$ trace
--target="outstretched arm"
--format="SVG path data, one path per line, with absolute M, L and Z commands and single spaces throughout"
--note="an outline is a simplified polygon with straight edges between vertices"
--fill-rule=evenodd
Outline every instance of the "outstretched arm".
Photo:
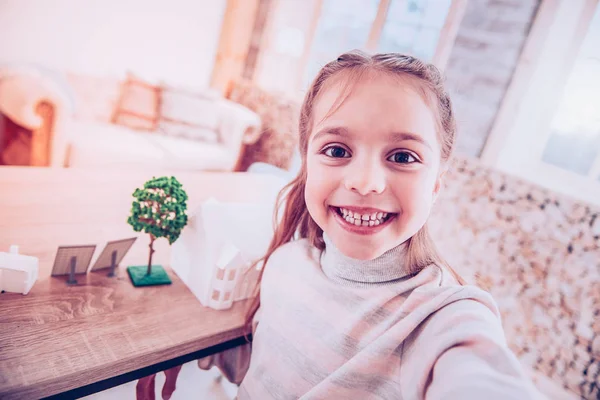
M 425 399 L 457 399 L 516 400 L 543 399 L 542 395 L 537 392 L 529 378 L 525 375 L 519 361 L 507 346 L 499 344 L 483 336 L 479 336 L 452 347 L 447 350 L 437 359 L 431 372 L 431 382 L 426 389 Z
M 465 298 L 448 304 L 429 317 L 416 332 L 411 342 L 406 344 L 402 365 L 411 366 L 402 370 L 403 380 L 407 387 L 411 387 L 410 382 L 417 383 L 412 385 L 413 396 L 427 400 L 444 399 L 526 400 L 543 398 L 524 371 L 518 359 L 508 347 L 497 311 L 477 300 Z

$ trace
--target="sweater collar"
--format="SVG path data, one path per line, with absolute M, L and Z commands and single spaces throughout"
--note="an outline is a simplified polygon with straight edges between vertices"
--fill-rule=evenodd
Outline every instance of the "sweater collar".
M 325 243 L 325 247 L 320 259 L 321 267 L 325 275 L 330 279 L 338 283 L 349 286 L 368 287 L 377 285 L 394 283 L 400 279 L 411 275 L 406 265 L 406 243 L 401 244 L 387 251 L 377 258 L 370 260 L 360 260 L 348 257 L 341 252 L 333 243 L 324 232 L 323 237 Z

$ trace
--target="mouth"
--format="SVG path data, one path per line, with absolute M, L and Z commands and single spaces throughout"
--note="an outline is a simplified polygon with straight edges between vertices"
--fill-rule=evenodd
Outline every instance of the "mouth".
M 360 210 L 334 206 L 330 206 L 330 208 L 336 216 L 341 225 L 346 229 L 356 233 L 374 233 L 380 230 L 385 226 L 389 224 L 391 220 L 397 216 L 397 213 L 384 212 L 384 211 L 372 209 L 360 209 Z

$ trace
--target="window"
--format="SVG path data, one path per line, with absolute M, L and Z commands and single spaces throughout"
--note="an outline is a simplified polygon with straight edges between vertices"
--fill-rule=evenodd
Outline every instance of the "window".
M 597 0 L 549 0 L 541 3 L 522 55 L 482 155 L 482 160 L 491 166 L 533 182 L 557 192 L 591 203 L 600 204 L 600 7 Z
M 306 88 L 322 66 L 343 52 L 354 49 L 362 49 L 371 52 L 401 52 L 411 54 L 435 64 L 443 70 L 466 6 L 465 0 L 279 0 L 273 10 L 266 28 L 258 59 L 254 80 L 258 85 L 267 90 L 287 93 L 296 98 L 303 96 Z
M 316 31 L 311 48 L 309 61 L 305 73 L 304 82 L 306 86 L 323 65 L 341 53 L 353 49 L 363 49 L 373 52 L 398 52 L 410 54 L 430 62 L 433 61 L 442 31 L 450 11 L 452 0 L 323 0 Z
M 542 160 L 547 163 L 589 178 L 597 181 L 600 180 L 600 7 L 596 7 L 596 11 L 566 84 L 561 100 L 551 124 L 549 137 L 544 149 Z
M 310 56 L 304 78 L 305 87 L 313 79 L 321 68 L 339 54 L 352 49 L 365 48 L 366 43 L 379 7 L 380 0 L 323 0 L 322 7 L 310 52 Z
M 451 0 L 411 0 L 407 1 L 392 1 L 390 5 L 382 32 L 378 47 L 378 52 L 400 52 L 412 54 L 422 59 L 429 61 L 433 60 L 442 30 L 451 5 Z

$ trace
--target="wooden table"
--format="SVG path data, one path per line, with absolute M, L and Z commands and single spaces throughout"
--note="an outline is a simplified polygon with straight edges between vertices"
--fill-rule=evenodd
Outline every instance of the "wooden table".
M 97 244 L 101 249 L 106 241 L 129 237 L 136 235 L 125 222 L 131 205 L 133 190 L 152 176 L 176 175 L 190 196 L 189 209 L 193 211 L 205 198 L 212 197 L 225 201 L 261 200 L 281 184 L 272 177 L 239 173 L 219 174 L 158 171 L 122 171 L 76 170 L 0 167 L 0 251 L 7 251 L 9 244 L 18 244 L 22 253 L 40 257 L 40 277 L 28 295 L 0 293 L 0 399 L 38 398 L 60 394 L 69 397 L 81 396 L 121 384 L 242 343 L 245 302 L 236 303 L 231 310 L 217 311 L 203 307 L 176 275 L 168 269 L 173 285 L 139 288 L 132 287 L 124 267 L 132 263 L 143 264 L 147 259 L 148 239 L 141 235 L 121 264 L 117 278 L 108 278 L 105 271 L 78 277 L 78 285 L 66 286 L 66 278 L 49 277 L 57 245 Z M 164 239 L 156 245 L 155 261 L 165 263 L 169 260 L 169 248 Z M 93 262 L 100 252 L 97 248 Z

